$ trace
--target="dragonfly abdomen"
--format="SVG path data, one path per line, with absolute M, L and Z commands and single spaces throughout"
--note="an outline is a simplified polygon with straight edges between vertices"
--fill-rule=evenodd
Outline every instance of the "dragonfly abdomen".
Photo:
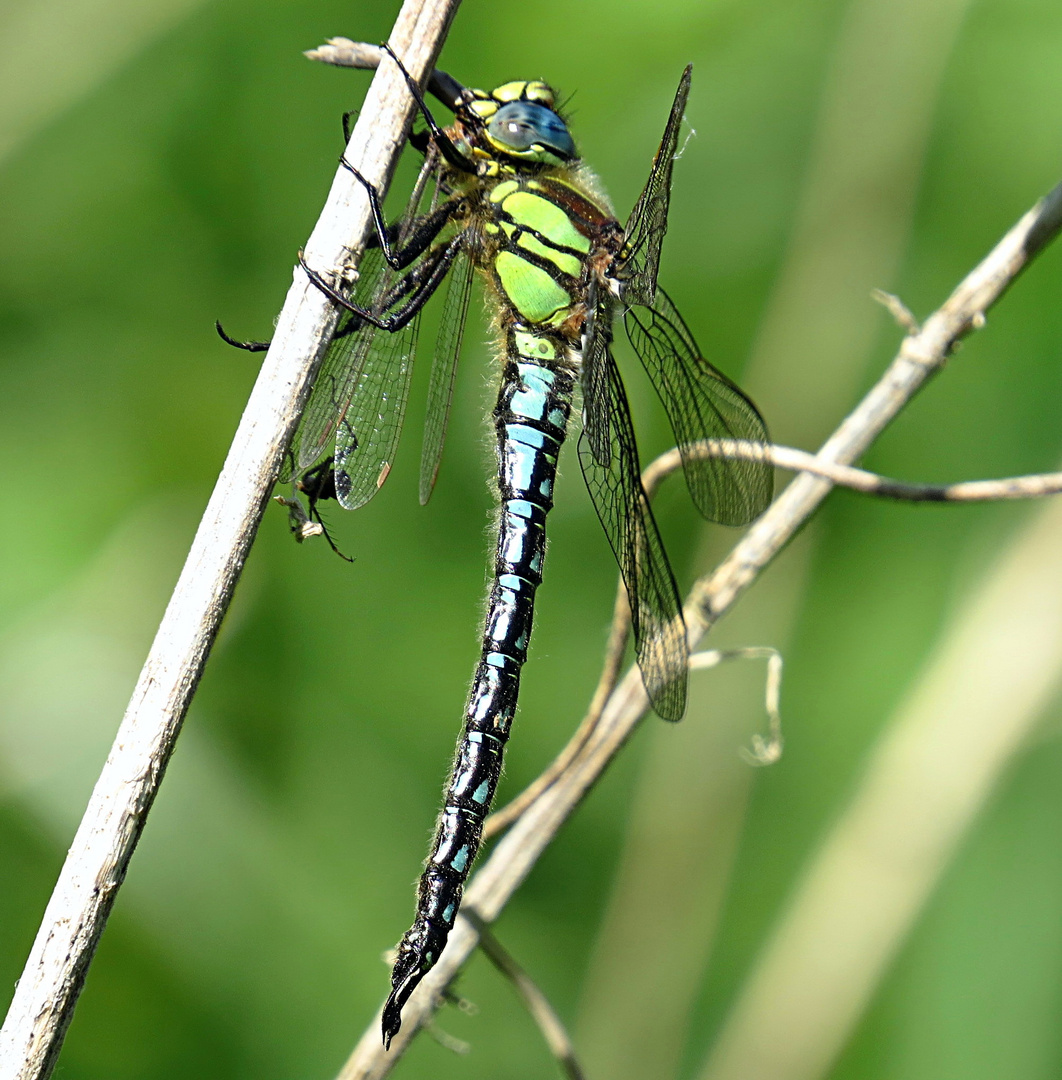
M 402 1006 L 425 974 L 435 965 L 452 928 L 502 768 L 503 752 L 515 714 L 521 670 L 526 658 L 532 628 L 534 597 L 541 580 L 546 545 L 545 519 L 552 506 L 558 455 L 566 433 L 575 382 L 568 356 L 570 345 L 561 335 L 513 325 L 508 329 L 505 370 L 494 417 L 498 440 L 500 517 L 493 578 L 488 603 L 482 648 L 465 714 L 464 728 L 426 867 L 419 884 L 417 911 L 413 925 L 401 941 L 392 977 L 393 990 L 384 1011 L 383 1026 L 387 1041 L 399 1029 Z

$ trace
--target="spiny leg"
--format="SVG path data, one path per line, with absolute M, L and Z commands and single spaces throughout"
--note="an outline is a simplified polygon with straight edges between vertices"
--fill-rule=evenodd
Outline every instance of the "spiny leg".
M 429 132 L 411 132 L 407 140 L 420 152 L 425 153 L 433 140 L 451 165 L 461 171 L 473 173 L 477 171 L 475 163 L 459 151 L 453 142 L 440 127 L 428 107 L 418 85 L 389 45 L 385 43 L 381 47 L 397 64 L 418 107 L 429 127 Z M 444 72 L 436 70 L 432 74 L 428 90 L 453 112 L 459 107 L 467 89 Z M 358 109 L 344 111 L 342 118 L 342 128 L 345 143 L 349 143 L 353 132 L 352 118 L 359 115 Z
M 386 224 L 379 189 L 345 158 L 345 146 L 339 160 L 342 167 L 351 173 L 365 189 L 369 200 L 375 233 L 365 247 L 380 247 L 389 266 L 397 270 L 403 269 L 418 256 L 423 253 L 445 225 L 449 217 L 463 200 L 457 199 L 451 200 L 423 218 L 412 222 L 405 218 L 391 225 Z M 350 118 L 355 114 L 355 110 L 347 110 L 342 116 L 344 144 L 349 143 L 351 135 Z M 406 225 L 413 227 L 413 232 L 402 238 L 401 251 L 395 252 L 391 246 Z M 414 146 L 422 152 L 426 152 L 427 146 Z
M 334 464 L 334 457 L 329 457 L 313 468 L 309 470 L 296 482 L 295 487 L 307 496 L 310 518 L 320 526 L 322 533 L 333 552 L 346 561 L 353 563 L 354 558 L 343 553 L 335 543 L 327 526 L 320 513 L 318 502 L 337 499 Z
M 441 283 L 463 243 L 463 237 L 458 236 L 429 256 L 430 263 L 425 263 L 430 269 L 425 277 L 419 278 L 408 302 L 398 310 L 385 315 L 379 315 L 352 303 L 344 297 L 315 270 L 308 265 L 302 252 L 299 253 L 299 261 L 311 282 L 338 306 L 350 312 L 376 328 L 392 333 L 401 329 L 414 318 Z
M 341 166 L 351 173 L 367 192 L 376 235 L 374 239 L 391 269 L 403 270 L 425 251 L 463 204 L 465 200 L 457 198 L 447 201 L 425 216 L 408 223 L 410 229 L 397 250 L 392 247 L 392 239 L 405 222 L 394 226 L 388 226 L 385 219 L 378 189 L 344 157 L 339 158 Z
M 226 333 L 220 321 L 215 320 L 215 328 L 219 336 L 229 345 L 239 349 L 251 352 L 262 352 L 267 351 L 271 344 L 271 341 L 258 342 L 260 341 L 242 341 L 233 338 Z
M 478 170 L 475 162 L 463 154 L 439 126 L 427 105 L 418 85 L 388 43 L 384 43 L 381 47 L 397 64 L 417 105 L 431 132 L 432 138 L 442 155 L 451 166 L 463 172 L 476 174 Z

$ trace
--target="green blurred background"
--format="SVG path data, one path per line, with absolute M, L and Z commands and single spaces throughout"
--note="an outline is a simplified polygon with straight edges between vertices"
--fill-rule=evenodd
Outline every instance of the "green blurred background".
M 1052 571 L 1062 546 L 1021 547 L 1043 508 L 888 506 L 838 492 L 722 627 L 712 643 L 777 645 L 785 651 L 786 756 L 769 770 L 745 766 L 737 752 L 764 725 L 761 665 L 697 675 L 685 724 L 647 723 L 510 904 L 496 930 L 569 1021 L 594 1080 L 1051 1078 L 1062 1074 L 1062 758 Z M 369 75 L 309 64 L 299 53 L 333 35 L 383 40 L 399 3 L 8 0 L 0 13 L 0 447 L 8 480 L 0 597 L 0 987 L 12 987 L 255 377 L 258 359 L 226 348 L 213 333 L 215 317 L 239 337 L 266 337 L 336 167 L 342 111 L 360 104 Z M 419 381 L 401 454 L 386 489 L 358 514 L 329 516 L 353 568 L 318 544 L 295 546 L 279 507 L 267 516 L 90 975 L 58 1067 L 63 1078 L 331 1078 L 389 985 L 381 954 L 403 933 L 476 652 L 489 524 L 486 425 L 495 376 L 481 319 L 468 334 L 443 472 L 429 508 L 417 506 L 416 471 L 425 379 Z M 1062 172 L 1062 7 L 1054 0 L 582 0 L 465 0 L 440 63 L 470 86 L 541 76 L 569 95 L 574 134 L 624 217 L 645 178 L 683 64 L 695 63 L 689 139 L 678 166 L 662 277 L 711 359 L 750 388 L 779 441 L 814 449 L 882 370 L 900 334 L 867 292 L 883 286 L 925 315 Z M 988 678 L 1016 703 L 1008 740 L 977 760 L 982 782 L 967 798 L 929 770 L 905 825 L 883 804 L 886 864 L 926 838 L 921 888 L 896 907 L 855 868 L 850 893 L 799 892 L 832 829 L 868 791 L 881 744 L 969 619 L 970 606 L 1005 555 L 1043 585 L 1041 623 L 1015 615 L 1010 656 Z M 868 467 L 905 478 L 942 481 L 1053 469 L 1062 445 L 1062 248 L 1043 257 L 867 457 Z M 617 575 L 569 448 L 552 523 L 549 565 L 501 800 L 531 781 L 573 729 L 595 682 Z M 478 956 L 458 986 L 479 1015 L 444 1009 L 439 1027 L 473 1046 L 462 1058 L 424 1036 L 399 1067 L 399 1076 L 508 1079 L 558 1075 L 510 987 Z M 677 575 L 686 586 L 736 539 L 701 525 L 676 481 L 658 500 Z M 851 916 L 854 938 L 827 930 L 787 958 L 770 952 L 798 894 Z M 644 381 L 624 357 L 645 457 L 668 446 L 667 429 Z M 940 743 L 914 742 L 942 771 L 978 750 L 960 721 Z M 774 1000 L 752 974 L 775 962 L 796 987 Z M 1021 674 L 1025 633 L 1042 647 L 1036 676 Z

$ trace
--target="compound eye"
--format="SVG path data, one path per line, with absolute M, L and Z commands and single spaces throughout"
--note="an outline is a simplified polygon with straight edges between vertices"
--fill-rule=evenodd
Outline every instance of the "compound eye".
M 514 149 L 525 150 L 529 148 L 535 140 L 535 132 L 533 127 L 525 121 L 518 119 L 510 118 L 491 124 L 492 132 L 500 141 Z
M 561 159 L 569 159 L 575 156 L 574 143 L 564 123 L 556 113 L 541 105 L 524 101 L 516 101 L 502 105 L 490 120 L 487 129 L 492 140 L 516 154 L 525 154 L 538 145 Z

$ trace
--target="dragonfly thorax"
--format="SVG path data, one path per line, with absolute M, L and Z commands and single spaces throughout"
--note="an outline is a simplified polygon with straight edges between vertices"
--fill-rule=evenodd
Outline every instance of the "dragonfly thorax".
M 600 206 L 574 178 L 557 169 L 534 176 L 506 178 L 486 189 L 480 211 L 484 250 L 481 265 L 496 288 L 506 315 L 526 326 L 570 329 L 574 338 L 578 338 L 580 315 L 593 266 L 602 255 L 613 227 L 619 228 L 607 208 Z

